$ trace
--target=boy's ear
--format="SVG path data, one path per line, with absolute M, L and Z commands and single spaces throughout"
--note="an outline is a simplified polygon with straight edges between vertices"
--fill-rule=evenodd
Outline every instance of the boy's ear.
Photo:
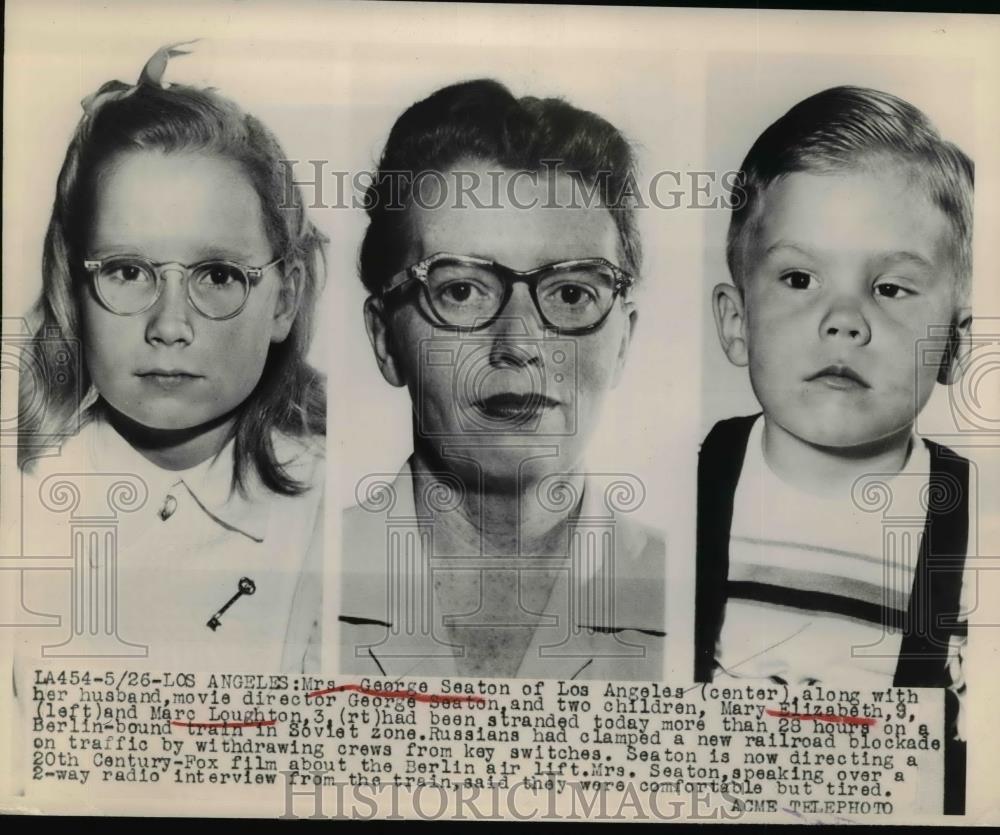
M 614 372 L 611 381 L 611 388 L 617 387 L 622 377 L 630 345 L 633 338 L 638 319 L 638 311 L 634 302 L 626 301 L 624 307 L 626 318 Z
M 957 311 L 949 333 L 947 348 L 938 372 L 938 382 L 947 385 L 953 384 L 958 380 L 967 361 L 971 347 L 971 327 L 973 319 L 970 307 L 962 307 Z
M 749 363 L 746 333 L 745 305 L 742 292 L 732 284 L 720 283 L 713 290 L 713 309 L 718 335 L 722 348 L 730 362 L 738 366 L 745 366 Z
M 303 275 L 304 265 L 297 260 L 283 273 L 280 283 L 273 321 L 271 341 L 277 343 L 284 341 L 287 337 L 295 320 L 301 299 L 303 283 Z
M 401 387 L 405 385 L 405 379 L 396 361 L 391 349 L 389 328 L 386 311 L 381 300 L 369 295 L 364 305 L 364 316 L 367 333 L 380 370 L 385 380 L 395 387 Z

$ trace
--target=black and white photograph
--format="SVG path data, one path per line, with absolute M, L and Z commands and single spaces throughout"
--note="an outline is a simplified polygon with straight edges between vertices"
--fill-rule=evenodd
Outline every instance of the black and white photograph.
M 746 373 L 755 403 L 746 415 L 726 415 L 712 426 L 700 448 L 695 681 L 764 680 L 810 686 L 843 683 L 874 688 L 896 686 L 944 688 L 950 781 L 945 808 L 955 813 L 964 806 L 964 737 L 959 714 L 966 694 L 965 658 L 975 574 L 963 585 L 971 513 L 975 525 L 976 467 L 953 449 L 921 435 L 921 415 L 939 386 L 953 386 L 970 365 L 974 161 L 961 146 L 943 136 L 921 108 L 886 90 L 853 83 L 827 87 L 795 101 L 753 140 L 739 166 L 738 200 L 716 250 L 706 249 L 706 265 L 714 271 L 724 241 L 728 278 L 713 287 L 710 302 L 720 355 Z M 971 68 L 963 61 L 917 66 L 903 59 L 845 70 L 829 59 L 786 82 L 787 58 L 757 68 L 777 89 L 867 79 L 930 102 L 969 143 L 974 137 L 968 117 Z M 746 392 L 704 375 L 705 405 L 746 402 Z M 740 90 L 719 90 L 716 117 L 722 122 Z M 726 74 L 739 58 L 719 61 L 715 73 Z
M 641 316 L 641 234 L 629 191 L 638 180 L 636 154 L 621 131 L 602 117 L 561 97 L 517 96 L 495 79 L 475 79 L 444 86 L 407 108 L 393 124 L 368 193 L 368 225 L 359 249 L 360 278 L 369 294 L 363 308 L 365 328 L 380 375 L 390 386 L 406 389 L 411 402 L 413 451 L 394 478 L 366 477 L 358 483 L 359 504 L 344 514 L 341 583 L 341 669 L 351 672 L 517 677 L 660 679 L 666 634 L 665 603 L 666 550 L 662 533 L 634 521 L 629 514 L 650 498 L 638 472 L 590 473 L 584 461 L 592 434 L 615 429 L 598 423 L 603 406 L 622 380 Z
M 89 653 L 206 669 L 317 670 L 321 634 L 319 582 L 323 550 L 326 402 L 324 375 L 309 363 L 308 353 L 325 276 L 325 235 L 309 220 L 299 193 L 288 199 L 280 161 L 288 158 L 272 128 L 215 88 L 168 80 L 200 43 L 165 44 L 136 66 L 129 82 L 111 78 L 83 98 L 61 167 L 49 173 L 52 212 L 43 236 L 39 297 L 25 313 L 19 397 L 18 453 L 25 555 L 56 555 L 62 547 L 86 570 L 4 573 L 20 585 L 21 615 L 51 616 L 70 604 L 69 630 L 27 629 L 18 634 L 26 643 L 41 637 L 48 657 L 86 657 Z
M 999 200 L 1000 19 L 978 14 L 317 0 L 16 2 L 5 6 L 2 373 L 0 377 L 0 811 L 13 814 L 361 819 L 989 825 L 999 820 L 990 762 L 997 737 L 998 493 Z

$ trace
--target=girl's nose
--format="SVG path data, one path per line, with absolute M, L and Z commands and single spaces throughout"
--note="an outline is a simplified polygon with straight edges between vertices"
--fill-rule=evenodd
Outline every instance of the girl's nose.
M 161 273 L 163 283 L 160 297 L 148 313 L 147 338 L 151 343 L 163 345 L 188 344 L 193 340 L 193 331 L 191 317 L 194 312 L 188 302 L 186 278 L 182 271 L 168 268 Z
M 833 301 L 820 323 L 820 337 L 824 339 L 831 339 L 844 340 L 852 344 L 860 346 L 868 344 L 871 338 L 870 326 L 860 304 L 851 299 L 841 298 Z

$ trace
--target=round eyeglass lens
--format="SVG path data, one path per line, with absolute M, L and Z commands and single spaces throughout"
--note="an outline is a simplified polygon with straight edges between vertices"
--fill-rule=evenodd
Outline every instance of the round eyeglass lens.
M 121 314 L 130 314 L 142 311 L 151 304 L 156 295 L 157 284 L 155 275 L 148 266 L 140 262 L 124 259 L 110 259 L 103 262 L 97 276 L 99 295 L 111 309 Z
M 219 262 L 200 265 L 193 270 L 189 280 L 189 294 L 196 308 L 205 315 L 214 318 L 223 318 L 233 315 L 243 305 L 249 291 L 249 282 L 245 272 L 233 265 Z

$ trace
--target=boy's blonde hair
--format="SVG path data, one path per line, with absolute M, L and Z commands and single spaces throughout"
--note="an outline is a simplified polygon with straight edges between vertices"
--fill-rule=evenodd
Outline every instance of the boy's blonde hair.
M 955 232 L 954 258 L 956 281 L 956 300 L 959 306 L 967 303 L 971 281 L 974 164 L 959 147 L 943 139 L 921 110 L 893 95 L 867 88 L 842 86 L 825 90 L 798 103 L 763 132 L 748 152 L 731 195 L 733 207 L 727 241 L 727 261 L 733 281 L 739 288 L 748 272 L 749 247 L 767 188 L 786 175 L 798 172 L 830 173 L 888 163 L 904 167 L 915 182 L 947 217 Z

